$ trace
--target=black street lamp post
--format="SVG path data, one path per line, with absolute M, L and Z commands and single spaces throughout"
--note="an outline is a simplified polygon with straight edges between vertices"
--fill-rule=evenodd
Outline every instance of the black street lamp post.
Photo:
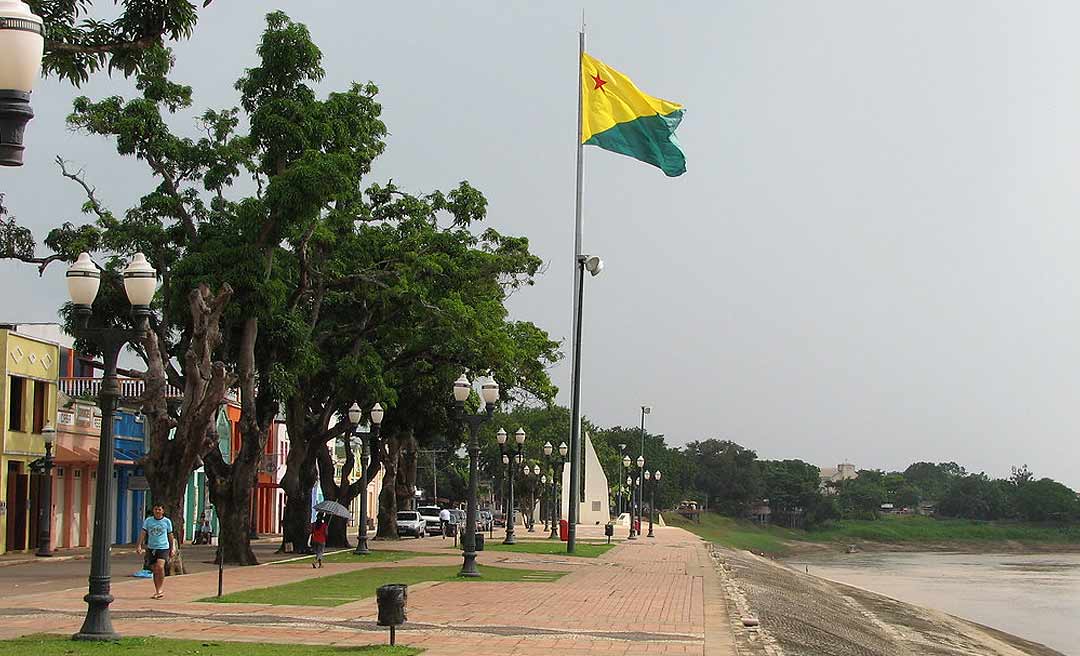
M 111 592 L 110 530 L 114 510 L 107 501 L 113 497 L 114 431 L 114 413 L 120 394 L 117 372 L 118 357 L 125 344 L 143 339 L 147 333 L 150 311 L 149 306 L 156 288 L 156 272 L 141 253 L 136 253 L 123 274 L 124 289 L 132 308 L 135 327 L 131 329 L 104 326 L 92 327 L 89 322 L 100 282 L 100 272 L 87 253 L 82 253 L 66 273 L 70 297 L 74 304 L 75 336 L 96 344 L 102 352 L 104 369 L 98 402 L 101 413 L 99 455 L 96 479 L 96 497 L 99 501 L 94 516 L 89 591 L 84 598 L 89 607 L 81 630 L 72 637 L 77 640 L 111 641 L 119 638 L 112 625 L 109 607 L 113 599 Z
M 531 495 L 530 499 L 529 518 L 527 532 L 535 532 L 535 505 L 536 495 Z M 539 464 L 534 464 L 531 469 L 527 464 L 525 467 L 525 474 L 527 477 L 530 473 L 539 479 L 541 472 L 541 468 Z M 539 487 L 542 492 L 543 486 L 534 486 L 534 488 Z
M 619 444 L 620 452 L 620 470 L 618 490 L 617 515 L 621 516 L 624 511 L 623 506 L 623 490 L 621 482 L 623 477 L 625 474 L 625 468 L 628 463 L 628 459 L 625 455 L 626 444 L 624 443 Z
M 366 555 L 370 553 L 367 534 L 367 518 L 368 514 L 367 503 L 368 490 L 367 467 L 370 456 L 368 441 L 363 434 L 358 431 L 362 413 L 360 406 L 354 402 L 348 412 L 349 420 L 357 437 L 361 443 L 361 456 L 360 460 L 361 480 L 361 492 L 357 544 L 354 555 Z M 375 403 L 370 412 L 371 427 L 369 435 L 372 441 L 378 438 L 384 411 L 380 403 Z
M 492 377 L 481 385 L 481 397 L 485 405 L 483 414 L 467 414 L 464 405 L 470 394 L 472 385 L 463 373 L 455 382 L 453 392 L 459 420 L 467 425 L 470 435 L 469 449 L 470 461 L 470 473 L 465 532 L 462 544 L 464 552 L 462 568 L 458 575 L 468 577 L 480 577 L 476 564 L 475 540 L 477 516 L 478 476 L 479 445 L 478 434 L 480 427 L 492 418 L 499 395 L 499 386 Z
M 637 502 L 636 516 L 637 520 L 636 529 L 635 533 L 640 537 L 641 525 L 643 514 L 644 497 L 643 490 L 643 476 L 645 461 L 644 457 L 639 455 L 636 462 L 637 466 L 637 475 L 635 478 L 635 491 Z
M 655 508 L 655 495 L 656 489 L 661 479 L 661 470 L 657 470 L 651 475 L 652 481 L 650 488 L 650 501 L 649 524 L 649 529 L 647 537 L 651 538 L 655 537 L 653 528 Z M 650 474 L 647 470 L 645 473 L 645 477 L 647 481 L 650 479 Z
M 561 443 L 558 449 L 558 457 L 554 457 L 554 450 L 550 442 L 544 444 L 544 453 L 549 459 L 548 463 L 551 471 L 550 491 L 551 499 L 549 512 L 550 524 L 550 532 L 549 539 L 559 540 L 558 525 L 559 516 L 561 511 L 558 491 L 566 456 L 568 452 L 568 447 L 565 442 Z
M 632 478 L 627 474 L 626 482 L 628 513 L 628 522 L 629 526 L 628 539 L 632 540 L 636 539 L 634 532 L 634 508 L 633 495 Z M 629 475 L 629 469 L 631 462 L 629 455 L 623 455 L 621 462 L 621 467 L 620 480 L 624 472 Z M 620 498 L 621 496 L 621 484 L 620 486 Z
M 506 533 L 503 544 L 508 545 L 516 544 L 515 536 L 514 505 L 514 487 L 515 465 L 521 463 L 526 434 L 522 427 L 515 432 L 514 443 L 509 443 L 505 429 L 500 428 L 497 434 L 497 440 L 500 450 L 503 454 L 503 459 L 507 466 L 508 493 L 507 498 L 506 525 Z
M 42 498 L 40 503 L 38 524 L 39 528 L 37 549 L 35 553 L 36 557 L 51 557 L 53 554 L 51 550 L 52 493 L 52 471 L 54 464 L 52 453 L 56 432 L 51 423 L 47 423 L 42 430 L 46 455 L 40 460 L 40 470 L 44 477 L 42 485 Z

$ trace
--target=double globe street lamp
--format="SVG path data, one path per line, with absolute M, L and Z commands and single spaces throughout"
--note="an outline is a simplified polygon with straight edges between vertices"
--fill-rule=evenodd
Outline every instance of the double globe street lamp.
M 557 523 L 559 518 L 560 508 L 558 491 L 566 456 L 568 452 L 568 445 L 563 441 L 558 448 L 558 458 L 553 457 L 554 448 L 550 442 L 546 442 L 543 448 L 543 452 L 548 461 L 548 465 L 551 472 L 550 489 L 550 506 L 549 510 L 550 532 L 549 539 L 559 539 Z
M 28 6 L 19 0 L 0 0 L 0 166 L 14 167 L 23 165 L 24 137 L 25 127 L 34 114 L 30 104 L 30 96 L 40 71 L 44 46 L 44 27 L 42 19 L 31 12 Z
M 484 411 L 480 414 L 468 414 L 465 410 L 465 403 L 471 394 L 472 384 L 463 373 L 454 383 L 453 392 L 459 420 L 466 424 L 470 433 L 469 451 L 470 461 L 470 473 L 465 532 L 463 539 L 463 564 L 459 575 L 467 577 L 480 577 L 476 565 L 475 541 L 477 514 L 479 442 L 478 435 L 480 427 L 492 418 L 499 395 L 499 387 L 495 380 L 489 377 L 481 386 L 481 398 L 484 403 Z
M 541 469 L 539 464 L 535 464 L 530 467 L 527 463 L 523 472 L 526 477 L 532 475 L 539 478 L 541 474 Z M 529 509 L 527 524 L 527 532 L 535 532 L 535 518 L 534 516 L 535 506 L 534 502 Z M 534 486 L 534 490 L 538 486 L 542 493 L 546 479 L 539 480 L 540 485 Z M 535 495 L 530 497 L 530 501 L 535 501 Z
M 98 402 L 101 413 L 100 445 L 96 481 L 96 499 L 113 499 L 114 432 L 114 413 L 120 394 L 117 372 L 117 362 L 121 350 L 127 343 L 140 341 L 147 335 L 151 301 L 156 289 L 156 273 L 142 253 L 136 253 L 123 273 L 123 287 L 133 310 L 134 328 L 112 327 L 106 321 L 91 326 L 92 305 L 99 291 L 101 272 L 85 251 L 68 270 L 66 275 L 70 298 L 73 304 L 74 334 L 78 338 L 95 344 L 101 351 L 104 367 Z M 113 630 L 109 608 L 113 598 L 111 594 L 110 529 L 113 522 L 113 507 L 108 503 L 98 503 L 94 515 L 91 562 L 88 593 L 84 598 L 89 607 L 81 630 L 72 637 L 77 640 L 116 640 L 120 636 Z
M 507 498 L 506 523 L 506 533 L 503 544 L 508 545 L 516 544 L 514 521 L 514 488 L 515 464 L 520 463 L 523 458 L 523 452 L 526 434 L 523 428 L 519 428 L 515 434 L 513 443 L 508 443 L 508 433 L 501 427 L 496 436 L 500 451 L 503 455 L 503 461 L 507 466 L 508 493 Z
M 354 433 L 361 443 L 361 456 L 360 460 L 361 480 L 361 487 L 360 512 L 357 544 L 354 554 L 359 555 L 366 555 L 370 553 L 368 546 L 367 529 L 367 520 L 368 510 L 367 506 L 368 488 L 367 466 L 370 455 L 368 442 L 358 430 L 362 415 L 362 411 L 358 403 L 354 402 L 348 411 L 348 417 Z M 378 438 L 384 411 L 380 403 L 375 403 L 369 413 L 371 426 L 369 435 L 372 441 Z
M 649 528 L 647 537 L 654 538 L 654 532 L 653 528 L 655 508 L 655 494 L 656 488 L 660 481 L 662 474 L 660 470 L 656 470 L 651 475 L 647 469 L 644 473 L 645 482 L 649 482 L 651 477 L 652 482 L 650 486 L 650 499 Z
M 639 455 L 636 462 L 638 472 L 635 481 L 635 488 L 637 503 L 637 509 L 636 516 L 637 520 L 635 534 L 640 538 L 641 525 L 643 513 L 644 498 L 643 489 L 643 475 L 645 459 L 643 455 Z

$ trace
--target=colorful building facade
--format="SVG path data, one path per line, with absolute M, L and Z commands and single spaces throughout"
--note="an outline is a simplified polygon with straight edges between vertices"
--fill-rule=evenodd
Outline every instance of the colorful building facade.
M 0 428 L 0 553 L 31 550 L 37 546 L 38 519 L 42 514 L 40 506 L 44 476 L 31 472 L 30 463 L 45 455 L 43 429 L 56 426 L 57 380 L 59 369 L 59 344 L 20 331 L 16 324 L 0 325 L 0 351 L 3 355 L 3 363 L 0 367 L 0 406 L 2 410 L 2 424 Z M 51 516 L 51 509 L 46 509 L 45 516 Z

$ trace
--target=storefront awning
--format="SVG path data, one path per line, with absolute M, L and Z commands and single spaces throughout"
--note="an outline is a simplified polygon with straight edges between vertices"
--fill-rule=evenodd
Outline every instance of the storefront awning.
M 78 448 L 58 443 L 55 446 L 55 451 L 54 462 L 59 465 L 93 464 L 97 463 L 99 450 L 91 447 L 86 449 Z

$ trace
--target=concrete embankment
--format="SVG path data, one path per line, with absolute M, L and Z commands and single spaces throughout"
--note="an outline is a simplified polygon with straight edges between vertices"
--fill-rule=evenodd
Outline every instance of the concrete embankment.
M 1051 648 L 934 610 L 904 603 L 882 595 L 794 571 L 767 559 L 745 552 L 714 546 L 712 554 L 722 576 L 724 590 L 740 656 L 1064 656 Z M 759 626 L 745 627 L 743 619 L 757 619 Z

